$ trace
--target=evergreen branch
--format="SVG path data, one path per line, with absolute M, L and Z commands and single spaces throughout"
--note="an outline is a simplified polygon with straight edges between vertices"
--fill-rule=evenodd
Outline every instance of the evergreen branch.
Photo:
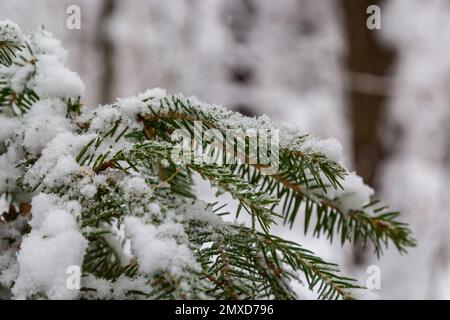
M 39 100 L 39 98 L 33 90 L 27 89 L 22 92 L 15 92 L 9 87 L 4 86 L 4 82 L 0 81 L 0 114 L 4 108 L 8 108 L 12 110 L 17 115 L 23 114 L 27 112 L 31 108 L 33 104 Z
M 269 232 L 270 225 L 273 223 L 273 216 L 277 214 L 270 209 L 271 205 L 278 203 L 278 199 L 270 197 L 261 192 L 255 192 L 255 186 L 235 175 L 233 173 L 227 166 L 219 167 L 212 165 L 189 165 L 189 167 L 200 174 L 205 179 L 209 180 L 213 186 L 215 186 L 230 193 L 233 197 L 239 201 L 239 208 L 242 208 L 250 214 L 252 218 L 252 227 L 255 228 L 255 221 L 256 219 L 265 232 Z
M 378 257 L 382 254 L 383 248 L 388 246 L 390 240 L 400 252 L 405 252 L 408 247 L 415 246 L 415 241 L 410 230 L 407 225 L 396 220 L 399 216 L 399 212 L 388 212 L 378 213 L 382 208 L 373 208 L 377 202 L 372 203 L 359 210 L 344 212 L 337 206 L 336 202 L 325 197 L 321 192 L 316 192 L 321 188 L 317 186 L 313 187 L 310 180 L 308 189 L 290 180 L 290 176 L 285 174 L 265 176 L 256 171 L 252 172 L 250 167 L 241 166 L 234 170 L 244 176 L 251 176 L 250 182 L 260 186 L 259 191 L 275 196 L 283 202 L 282 209 L 284 221 L 292 227 L 297 216 L 299 210 L 303 205 L 304 215 L 304 232 L 307 233 L 310 227 L 312 217 L 315 212 L 316 224 L 314 228 L 314 235 L 318 237 L 322 233 L 332 242 L 337 232 L 343 245 L 347 241 L 356 244 L 358 239 L 362 239 L 364 243 L 370 242 L 373 246 L 374 250 Z M 367 213 L 370 209 L 374 214 Z M 287 169 L 289 173 L 292 168 Z
M 24 84 L 21 91 L 14 90 L 11 84 L 11 74 L 5 73 L 0 76 L 0 114 L 4 108 L 9 108 L 14 114 L 19 115 L 26 113 L 39 98 L 35 91 Z M 19 42 L 16 40 L 12 41 L 0 41 L 0 64 L 2 64 L 8 68 L 13 67 L 23 70 L 30 65 L 32 66 L 32 70 L 27 72 L 24 80 L 28 81 L 35 75 L 36 71 L 35 65 L 37 61 L 29 44 L 25 42 Z M 2 61 L 2 48 L 4 49 L 3 54 L 3 64 Z M 8 31 L 8 24 L 6 30 L 2 30 L 2 32 Z M 27 51 L 23 52 L 26 47 Z
M 400 252 L 405 252 L 406 248 L 415 245 L 415 240 L 412 238 L 410 228 L 394 219 L 398 216 L 391 213 L 373 217 L 367 211 L 372 208 L 367 207 L 357 211 L 347 212 L 342 212 L 337 203 L 338 199 L 330 199 L 325 196 L 328 188 L 341 188 L 340 180 L 344 178 L 346 171 L 336 163 L 328 159 L 322 154 L 314 152 L 304 152 L 283 147 L 280 151 L 280 173 L 269 176 L 257 172 L 264 166 L 240 164 L 235 166 L 235 171 L 248 180 L 251 184 L 260 186 L 259 192 L 274 196 L 283 201 L 282 205 L 284 220 L 292 226 L 301 205 L 304 204 L 305 210 L 304 225 L 306 234 L 314 210 L 318 219 L 314 232 L 317 237 L 323 232 L 332 242 L 335 231 L 335 226 L 339 226 L 340 238 L 342 243 L 349 241 L 356 243 L 357 238 L 361 238 L 372 243 L 378 256 L 382 253 L 383 247 L 388 245 L 388 241 L 392 241 Z M 146 127 L 150 127 L 168 140 L 169 133 L 176 129 L 185 129 L 193 133 L 192 121 L 201 121 L 206 128 L 220 129 L 220 117 L 230 117 L 229 113 L 220 110 L 206 111 L 200 107 L 173 95 L 170 99 L 161 99 L 156 108 L 153 100 L 147 100 L 150 113 L 140 116 Z M 304 137 L 299 135 L 300 140 Z M 359 230 L 360 225 L 363 229 Z
M 253 226 L 255 226 L 255 220 L 257 220 L 262 228 L 267 232 L 272 221 L 272 217 L 275 213 L 268 207 L 279 201 L 274 198 L 268 197 L 263 193 L 254 191 L 256 186 L 248 183 L 247 181 L 233 174 L 229 167 L 225 166 L 219 167 L 212 165 L 202 165 L 190 164 L 186 167 L 197 172 L 204 178 L 210 181 L 213 185 L 230 193 L 233 197 L 239 201 L 241 207 L 247 211 L 253 217 Z M 173 148 L 173 144 L 150 141 L 145 143 L 134 145 L 132 149 L 128 150 L 126 153 L 120 152 L 113 157 L 113 161 L 117 162 L 122 161 L 126 162 L 131 167 L 136 168 L 143 167 L 148 169 L 152 169 L 155 163 L 155 159 L 164 159 L 170 162 Z
M 16 41 L 6 40 L 2 40 L 1 35 L 2 37 L 3 32 L 7 32 L 9 30 L 1 30 L 2 32 L 0 35 L 0 64 L 5 66 L 8 67 L 12 65 L 14 60 L 17 56 L 18 52 L 21 52 L 25 46 L 21 43 Z
M 216 239 L 211 246 L 200 251 L 201 257 L 209 262 L 205 277 L 215 284 L 215 293 L 220 298 L 265 298 L 292 299 L 294 295 L 288 285 L 289 281 L 297 278 L 295 271 L 304 273 L 310 290 L 316 290 L 321 299 L 352 299 L 351 289 L 360 288 L 353 279 L 342 276 L 336 264 L 325 262 L 311 252 L 292 242 L 264 233 L 259 233 L 247 228 L 239 226 L 236 231 L 222 236 L 217 239 L 217 235 L 212 235 L 209 239 Z M 289 266 L 294 272 L 289 272 L 285 266 Z M 216 257 L 211 262 L 211 257 Z
M 263 175 L 260 170 L 265 166 L 257 164 L 240 163 L 230 166 L 224 165 L 220 166 L 191 164 L 187 166 L 220 188 L 232 194 L 240 202 L 240 207 L 251 213 L 252 217 L 257 219 L 263 230 L 267 231 L 273 217 L 278 215 L 273 210 L 279 202 L 285 223 L 289 223 L 292 227 L 300 209 L 304 207 L 304 233 L 308 231 L 313 213 L 316 213 L 316 224 L 313 235 L 325 234 L 329 240 L 333 241 L 335 234 L 340 232 L 340 240 L 343 245 L 347 241 L 355 243 L 359 239 L 372 244 L 377 256 L 381 255 L 384 246 L 391 240 L 400 252 L 405 252 L 406 248 L 415 245 L 415 241 L 406 225 L 395 220 L 398 215 L 389 213 L 373 216 L 369 213 L 370 207 L 343 213 L 338 204 L 339 199 L 330 199 L 325 195 L 328 188 L 341 188 L 340 182 L 346 171 L 336 163 L 327 159 L 324 155 L 312 152 L 308 153 L 284 148 L 280 152 L 280 172 L 272 175 Z M 169 133 L 176 129 L 186 129 L 194 135 L 193 121 L 202 120 L 207 128 L 215 123 L 217 130 L 219 121 L 197 107 L 172 96 L 172 106 L 169 99 L 161 100 L 159 108 L 165 111 L 160 114 L 149 105 L 150 113 L 140 117 L 147 129 L 151 126 L 152 132 L 165 139 L 165 144 L 145 143 L 134 147 L 133 155 L 128 156 L 128 167 L 136 168 L 132 158 L 139 158 L 142 164 L 148 168 L 152 168 L 155 158 L 163 158 L 170 161 L 173 145 L 169 140 Z M 105 163 L 106 156 L 97 156 L 96 164 Z M 244 149 L 244 157 L 249 157 L 248 149 Z M 166 149 L 161 154 L 161 146 Z M 152 159 L 149 164 L 146 159 Z M 326 177 L 326 184 L 322 177 Z
M 117 253 L 107 242 L 104 237 L 104 235 L 110 233 L 107 231 L 92 232 L 92 231 L 85 234 L 89 241 L 89 246 L 83 261 L 83 271 L 108 280 L 114 280 L 123 274 L 129 277 L 135 276 L 137 272 L 137 265 L 133 261 L 126 265 L 122 265 Z
M 110 290 L 97 295 L 170 299 L 213 298 L 219 299 L 298 298 L 290 286 L 292 280 L 301 280 L 322 299 L 352 299 L 352 289 L 360 288 L 353 279 L 342 276 L 337 265 L 323 260 L 301 246 L 270 234 L 269 229 L 279 219 L 292 227 L 300 211 L 304 216 L 304 232 L 312 227 L 315 236 L 325 235 L 331 242 L 339 235 L 342 244 L 360 239 L 372 244 L 378 256 L 391 241 L 401 253 L 414 244 L 409 227 L 397 220 L 398 214 L 376 206 L 376 202 L 363 206 L 372 192 L 361 181 L 336 162 L 335 145 L 322 144 L 300 132 L 272 125 L 266 117 L 252 118 L 177 95 L 167 95 L 161 90 L 155 90 L 99 108 L 92 115 L 81 111 L 82 84 L 78 77 L 64 68 L 56 43 L 47 32 L 34 36 L 24 36 L 13 22 L 0 22 L 0 111 L 7 115 L 0 120 L 16 131 L 0 144 L 2 169 L 14 168 L 13 176 L 5 175 L 5 190 L 19 190 L 21 199 L 33 199 L 17 209 L 18 199 L 12 199 L 10 210 L 0 216 L 0 222 L 12 228 L 8 238 L 1 239 L 0 247 L 17 251 L 6 263 L 11 266 L 19 264 L 20 272 L 10 290 L 16 297 L 76 297 L 65 288 L 57 288 L 62 278 L 43 285 L 21 270 L 34 267 L 28 263 L 49 245 L 52 266 L 63 269 L 65 261 L 82 266 L 87 283 L 80 296 L 87 297 L 106 283 Z M 253 223 L 249 227 L 223 221 L 220 216 L 228 214 L 214 204 L 206 204 L 195 198 L 192 174 L 198 174 L 221 192 L 226 192 L 240 203 L 236 216 L 244 209 L 250 214 Z M 34 115 L 19 121 L 7 117 L 25 115 L 40 98 L 37 93 L 42 94 L 41 110 L 51 110 L 50 126 L 39 136 L 30 138 L 26 126 L 40 124 Z M 228 135 L 229 130 L 238 133 L 249 129 L 270 131 L 271 138 L 283 135 L 279 148 L 268 150 L 260 143 L 255 148 L 249 135 L 231 135 L 232 141 L 216 139 Z M 189 151 L 178 160 L 173 157 L 180 146 L 173 132 L 191 134 Z M 279 159 L 278 171 L 267 176 L 266 154 L 254 154 L 262 149 Z M 48 83 L 56 83 L 60 74 L 68 75 L 65 88 L 46 88 Z M 205 129 L 214 135 L 212 142 L 197 139 Z M 21 241 L 28 233 L 44 241 Z M 351 190 L 357 190 L 355 197 L 343 198 Z M 36 140 L 41 140 L 36 149 L 29 145 Z M 63 241 L 70 241 L 74 248 L 66 248 Z M 62 104 L 62 113 L 51 109 Z M 23 217 L 32 221 L 20 226 Z M 54 50 L 46 50 L 50 43 L 55 46 Z M 59 255 L 66 255 L 63 262 Z M 52 56 L 47 62 L 45 55 Z

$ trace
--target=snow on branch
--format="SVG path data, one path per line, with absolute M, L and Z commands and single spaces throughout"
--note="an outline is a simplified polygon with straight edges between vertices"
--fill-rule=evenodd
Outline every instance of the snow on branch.
M 0 217 L 0 287 L 5 289 L 15 298 L 71 299 L 76 298 L 108 299 L 125 298 L 147 299 L 174 298 L 192 299 L 297 298 L 290 285 L 291 280 L 303 278 L 319 298 L 352 298 L 352 292 L 360 288 L 354 280 L 341 275 L 338 266 L 323 260 L 301 246 L 272 235 L 271 226 L 278 221 L 292 226 L 296 218 L 304 219 L 304 233 L 312 227 L 314 236 L 338 237 L 342 244 L 362 239 L 379 254 L 391 242 L 402 252 L 415 244 L 407 225 L 397 221 L 398 214 L 372 200 L 373 192 L 355 173 L 349 173 L 341 162 L 341 146 L 335 139 L 317 139 L 287 124 L 273 123 L 268 117 L 250 118 L 218 106 L 205 104 L 195 98 L 167 94 L 163 89 L 155 89 L 93 109 L 84 108 L 81 101 L 85 88 L 78 75 L 64 67 L 65 51 L 51 34 L 43 30 L 24 35 L 13 22 L 0 21 L 0 194 L 7 195 L 11 209 Z M 245 212 L 251 217 L 252 225 L 224 222 L 222 206 L 197 200 L 192 175 L 198 174 L 222 192 L 229 194 L 240 203 L 238 213 Z M 67 271 L 80 269 L 79 286 L 72 286 Z

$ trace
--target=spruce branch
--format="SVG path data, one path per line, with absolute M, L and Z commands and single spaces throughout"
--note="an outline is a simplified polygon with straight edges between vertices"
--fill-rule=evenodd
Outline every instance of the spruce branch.
M 314 235 L 319 236 L 323 234 L 332 242 L 336 233 L 340 233 L 339 237 L 342 244 L 348 241 L 354 243 L 361 238 L 366 243 L 370 241 L 378 257 L 382 254 L 383 249 L 391 241 L 400 252 L 404 252 L 408 247 L 416 245 L 411 233 L 405 224 L 395 220 L 399 215 L 395 212 L 386 211 L 386 207 L 376 207 L 377 201 L 359 210 L 353 210 L 349 212 L 342 212 L 337 204 L 337 199 L 330 199 L 325 196 L 327 188 L 342 188 L 340 181 L 345 178 L 346 170 L 336 163 L 328 159 L 322 154 L 313 152 L 309 153 L 282 147 L 280 153 L 280 173 L 268 176 L 261 174 L 260 170 L 263 166 L 256 164 L 237 164 L 233 166 L 236 176 L 232 177 L 228 171 L 228 179 L 238 179 L 238 175 L 249 183 L 246 187 L 256 191 L 253 196 L 266 195 L 265 204 L 281 202 L 282 212 L 285 222 L 292 226 L 301 206 L 304 205 L 304 232 L 308 231 L 313 213 L 316 213 L 317 222 L 314 228 Z M 153 103 L 148 105 L 149 113 L 139 116 L 146 126 L 156 132 L 160 132 L 160 136 L 169 144 L 169 133 L 176 129 L 185 129 L 193 132 L 192 125 L 193 121 L 201 121 L 208 128 L 220 129 L 220 117 L 230 117 L 230 113 L 219 110 L 206 112 L 198 105 L 191 104 L 189 99 L 183 99 L 178 96 L 171 96 L 155 103 L 163 112 L 158 112 L 154 101 L 148 99 L 143 101 Z M 207 166 L 198 166 L 194 169 L 201 174 L 201 170 L 207 170 Z M 171 150 L 166 150 L 165 158 L 170 161 Z M 202 174 L 205 178 L 218 176 L 213 174 L 209 175 Z M 260 220 L 261 225 L 266 228 L 267 224 Z M 220 170 L 226 171 L 225 166 L 221 166 Z M 254 207 L 253 211 L 258 211 L 258 207 Z M 299 136 L 300 141 L 305 136 Z M 255 190 L 252 186 L 259 186 Z M 273 196 L 269 200 L 267 195 Z
M 392 242 L 401 253 L 415 244 L 408 226 L 398 220 L 399 213 L 389 211 L 375 201 L 356 208 L 343 206 L 346 182 L 350 174 L 338 161 L 324 151 L 307 146 L 313 138 L 297 130 L 286 130 L 265 118 L 248 118 L 220 107 L 207 105 L 197 100 L 155 90 L 99 108 L 92 112 L 86 111 L 81 101 L 82 86 L 75 75 L 64 68 L 55 51 L 42 50 L 39 36 L 48 40 L 49 34 L 44 33 L 34 37 L 22 34 L 15 24 L 0 22 L 0 120 L 11 126 L 12 130 L 1 143 L 1 169 L 15 173 L 0 179 L 0 194 L 15 194 L 9 210 L 0 218 L 0 228 L 6 227 L 15 231 L 1 239 L 0 250 L 6 247 L 11 258 L 0 274 L 20 265 L 20 273 L 6 287 L 17 298 L 35 297 L 54 298 L 55 291 L 65 297 L 173 299 L 259 299 L 263 298 L 292 299 L 298 298 L 290 285 L 293 280 L 302 281 L 322 299 L 352 299 L 352 290 L 360 288 L 355 280 L 342 275 L 337 265 L 325 261 L 300 245 L 273 235 L 270 227 L 280 221 L 292 227 L 299 216 L 303 216 L 304 234 L 312 228 L 314 237 L 325 236 L 331 241 L 338 237 L 342 244 L 360 239 L 371 244 L 378 256 Z M 200 131 L 213 129 L 226 136 L 228 130 L 258 129 L 281 130 L 283 135 L 278 153 L 279 170 L 269 175 L 263 173 L 269 165 L 259 163 L 245 138 L 231 141 L 238 144 L 237 161 L 216 166 L 210 163 L 173 160 L 178 143 L 172 140 L 172 134 L 180 128 L 195 137 Z M 223 221 L 223 206 L 197 200 L 193 178 L 195 173 L 221 191 L 229 194 L 240 204 L 236 216 L 244 209 L 251 217 L 251 226 Z M 26 271 L 26 253 L 53 254 L 57 282 L 50 284 L 51 291 L 37 279 L 30 285 Z M 83 289 L 77 294 L 62 288 L 54 289 L 66 273 L 64 255 L 72 263 L 79 263 L 83 271 Z M 56 90 L 35 84 L 43 75 L 38 66 L 47 70 L 44 75 L 65 74 L 74 85 Z M 229 149 L 216 140 L 212 143 L 196 142 L 187 157 L 196 160 L 200 149 L 211 151 L 218 157 L 230 158 Z M 52 113 L 49 128 L 26 132 L 36 115 L 36 109 Z M 32 138 L 40 130 L 49 130 L 49 134 L 39 136 L 43 141 Z M 34 267 L 43 265 L 43 261 L 33 261 Z M 51 78 L 53 86 L 58 87 L 58 79 Z M 67 241 L 63 249 L 58 245 Z
M 7 67 L 11 66 L 19 53 L 23 50 L 24 44 L 18 33 L 19 31 L 17 25 L 9 21 L 5 21 L 2 25 L 0 29 L 0 65 L 3 65 Z

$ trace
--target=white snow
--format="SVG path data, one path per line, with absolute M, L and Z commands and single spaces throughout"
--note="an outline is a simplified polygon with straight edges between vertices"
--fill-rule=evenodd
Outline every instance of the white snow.
M 96 291 L 95 292 L 89 291 L 87 293 L 86 298 L 97 299 L 111 299 L 111 291 L 112 291 L 110 282 L 108 280 L 96 277 L 92 274 L 88 274 L 88 275 L 82 278 L 82 287 L 90 289 L 95 289 Z
M 86 184 L 88 185 L 84 185 L 80 190 L 80 193 L 88 199 L 90 199 L 94 197 L 97 192 L 97 187 L 93 184 Z
M 71 131 L 72 127 L 69 121 L 65 116 L 67 106 L 59 99 L 47 99 L 36 102 L 24 118 L 24 129 L 25 127 L 23 144 L 27 151 L 35 155 L 39 154 L 46 145 L 60 133 Z
M 12 66 L 12 70 L 13 72 L 11 77 L 10 78 L 11 88 L 16 92 L 22 92 L 25 88 L 31 76 L 35 69 L 34 65 L 30 63 L 26 63 L 23 67 L 19 67 L 14 65 Z M 8 75 L 8 72 L 4 74 Z
M 142 99 L 136 96 L 132 96 L 132 97 L 122 99 L 118 99 L 117 104 L 122 114 L 123 115 L 127 117 L 131 120 L 135 120 L 136 119 L 136 115 L 141 114 L 142 114 L 148 111 L 147 105 L 142 101 Z
M 162 99 L 167 96 L 167 94 L 166 90 L 158 87 L 156 88 L 148 89 L 145 91 L 139 94 L 138 93 L 138 98 L 142 100 L 149 99 L 151 99 L 151 101 L 155 101 L 159 102 L 160 99 Z
M 152 274 L 157 271 L 162 270 L 168 270 L 174 275 L 181 275 L 184 268 L 190 268 L 197 269 L 198 267 L 190 249 L 184 244 L 178 244 L 173 237 L 163 237 L 162 232 L 168 231 L 160 226 L 156 226 L 149 224 L 144 224 L 138 217 L 126 217 L 124 222 L 126 234 L 131 240 L 131 246 L 132 252 L 136 255 L 138 262 L 140 271 L 148 274 Z M 177 227 L 175 223 L 172 227 Z M 181 229 L 177 228 L 178 232 Z
M 84 146 L 96 136 L 92 135 L 77 135 L 70 132 L 65 132 L 56 136 L 42 151 L 42 155 L 38 160 L 27 172 L 25 176 L 25 182 L 31 185 L 35 185 L 43 179 L 42 182 L 46 187 L 51 187 L 58 183 L 68 183 L 70 180 L 70 174 L 77 172 L 81 168 L 75 159 L 75 158 Z
M 125 299 L 130 297 L 126 294 L 130 291 L 133 290 L 139 291 L 144 293 L 149 293 L 151 288 L 150 284 L 148 280 L 145 276 L 139 276 L 132 278 L 127 277 L 122 275 L 113 283 L 113 299 Z
M 115 122 L 120 121 L 121 117 L 119 110 L 111 105 L 107 105 L 103 106 L 99 106 L 95 111 L 95 116 L 92 120 L 90 125 L 90 129 L 102 131 L 100 130 L 108 129 L 113 126 Z
M 17 43 L 21 43 L 23 40 L 22 32 L 21 31 L 17 24 L 7 19 L 5 20 L 1 20 L 0 23 L 0 41 Z
M 38 31 L 31 34 L 31 40 L 34 45 L 32 46 L 35 48 L 34 53 L 41 55 L 53 55 L 57 57 L 59 61 L 64 62 L 68 55 L 67 51 L 61 46 L 61 42 L 58 39 L 54 38 L 51 32 L 42 29 Z
M 20 172 L 21 171 L 17 168 L 17 164 L 20 158 L 20 154 L 18 152 L 15 148 L 8 148 L 7 152 L 1 155 L 0 156 L 0 192 L 10 191 L 14 189 L 16 185 L 16 181 L 19 176 Z
M 122 187 L 125 191 L 131 195 L 136 197 L 140 197 L 150 192 L 150 189 L 144 179 L 140 177 L 126 177 L 122 182 Z
M 164 159 L 163 158 L 160 162 L 160 163 L 162 166 L 162 167 L 166 168 L 170 166 L 170 162 L 168 160 Z
M 67 288 L 67 269 L 71 266 L 81 266 L 88 241 L 79 232 L 75 217 L 61 204 L 56 196 L 48 195 L 42 195 L 32 202 L 32 211 L 33 217 L 31 221 L 32 230 L 23 240 L 18 254 L 19 274 L 11 291 L 16 299 L 24 299 L 35 294 L 43 294 L 50 299 L 72 299 L 77 297 L 79 291 Z
M 336 162 L 341 162 L 342 156 L 342 146 L 337 139 L 333 138 L 323 139 L 313 138 L 309 138 L 303 143 L 301 145 L 299 149 L 304 152 L 318 153 L 322 153 L 324 155 L 329 159 Z
M 34 228 L 38 228 L 45 224 L 44 222 L 50 212 L 62 210 L 68 213 L 73 217 L 77 218 L 81 212 L 81 205 L 76 201 L 64 201 L 58 196 L 54 194 L 49 194 L 41 193 L 32 198 L 32 211 L 33 219 L 28 223 Z
M 20 126 L 21 124 L 19 119 L 15 117 L 6 117 L 2 115 L 0 115 L 0 142 L 2 142 L 13 136 L 16 132 L 16 131 Z
M 149 204 L 148 203 L 147 209 L 148 207 L 149 212 L 156 214 L 159 214 L 161 211 L 160 205 L 158 203 L 154 202 L 153 202 Z
M 15 250 L 6 250 L 0 256 L 0 284 L 6 287 L 10 287 L 18 276 L 19 267 L 15 258 L 16 253 Z
M 344 181 L 340 181 L 343 188 L 334 189 L 333 187 L 328 188 L 326 194 L 330 199 L 337 198 L 337 202 L 340 208 L 344 213 L 353 210 L 359 210 L 365 205 L 370 204 L 370 197 L 374 194 L 374 190 L 368 186 L 364 184 L 362 178 L 358 176 L 353 172 L 346 175 Z
M 84 95 L 85 88 L 83 82 L 77 74 L 65 68 L 57 56 L 51 55 L 37 55 L 36 71 L 36 75 L 34 79 L 34 88 L 37 94 L 42 98 L 54 97 L 63 98 L 71 97 L 75 98 Z
M 39 231 L 33 231 L 23 239 L 21 249 L 18 255 L 18 260 L 20 268 L 19 275 L 12 290 L 13 294 L 16 299 L 24 299 L 36 293 L 42 292 L 50 299 L 74 299 L 78 294 L 78 290 L 69 290 L 66 285 L 67 277 L 67 267 L 74 265 L 81 265 L 87 242 L 78 231 L 71 230 L 51 237 L 47 237 Z

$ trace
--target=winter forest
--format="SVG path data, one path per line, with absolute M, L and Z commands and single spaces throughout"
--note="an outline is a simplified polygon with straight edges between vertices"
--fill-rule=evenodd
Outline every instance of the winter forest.
M 202 0 L 37 0 L 4 0 L 0 1 L 0 255 L 0 299 L 162 299 L 312 299 L 323 298 L 390 299 L 450 299 L 450 53 L 450 2 L 446 0 Z M 276 129 L 280 136 L 280 167 L 286 174 L 264 176 L 255 168 L 190 164 L 182 168 L 168 157 L 175 147 L 166 141 L 168 134 L 181 128 L 196 132 L 188 121 L 203 121 L 201 129 Z M 81 291 L 67 288 L 67 266 L 82 264 Z M 9 51 L 1 51 L 6 43 L 18 45 Z

